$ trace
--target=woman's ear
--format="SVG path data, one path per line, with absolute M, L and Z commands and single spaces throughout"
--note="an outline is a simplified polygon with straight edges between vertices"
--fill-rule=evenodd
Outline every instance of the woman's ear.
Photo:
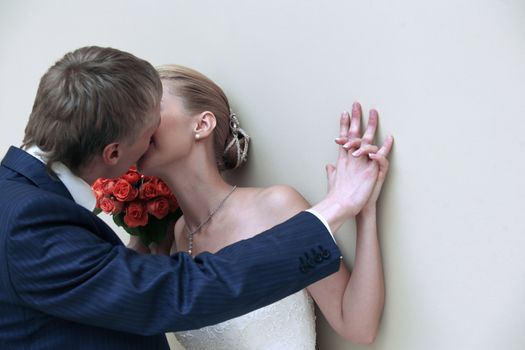
M 110 165 L 116 165 L 118 162 L 122 154 L 121 148 L 119 143 L 111 143 L 104 148 L 102 152 L 102 158 L 105 164 Z
M 197 139 L 203 139 L 211 135 L 216 126 L 216 117 L 212 112 L 206 111 L 198 115 L 197 119 L 197 123 L 195 126 L 194 130 Z

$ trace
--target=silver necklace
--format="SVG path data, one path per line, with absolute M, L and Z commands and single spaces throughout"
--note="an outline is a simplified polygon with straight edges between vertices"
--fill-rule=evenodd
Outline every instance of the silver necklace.
M 185 228 L 188 234 L 189 243 L 188 246 L 188 252 L 191 257 L 192 253 L 193 243 L 193 235 L 201 230 L 203 226 L 209 222 L 213 216 L 222 206 L 226 200 L 227 200 L 237 187 L 238 186 L 233 186 L 233 187 L 229 193 L 224 197 L 218 205 L 209 215 L 206 219 L 193 230 L 189 229 L 188 225 L 185 225 Z

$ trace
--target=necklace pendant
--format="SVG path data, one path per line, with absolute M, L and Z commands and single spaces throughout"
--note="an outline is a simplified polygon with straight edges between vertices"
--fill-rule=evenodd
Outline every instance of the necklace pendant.
M 188 241 L 189 239 L 188 246 L 189 244 L 188 250 L 188 254 L 193 257 L 192 253 L 193 243 L 193 235 L 201 230 L 201 229 L 204 225 L 208 223 L 215 213 L 221 208 L 224 203 L 230 196 L 235 190 L 238 186 L 233 186 L 233 187 L 230 191 L 221 201 L 218 205 L 209 215 L 206 220 L 205 220 L 200 224 L 193 230 L 189 230 L 191 229 L 186 225 L 184 226 L 188 234 Z

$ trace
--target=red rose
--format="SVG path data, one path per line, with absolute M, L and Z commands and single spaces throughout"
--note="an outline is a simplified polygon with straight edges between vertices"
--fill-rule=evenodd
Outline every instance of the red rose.
M 119 214 L 122 210 L 124 205 L 123 203 L 115 200 L 113 200 L 108 197 L 102 197 L 98 202 L 97 206 L 103 211 L 108 214 L 115 215 Z
M 98 178 L 95 182 L 92 187 L 93 190 L 95 194 L 97 200 L 104 196 L 109 196 L 113 194 L 113 191 L 116 181 L 113 179 Z
M 141 176 L 136 170 L 130 169 L 126 174 L 122 175 L 122 179 L 126 180 L 127 181 L 132 185 L 136 184 L 139 180 L 140 180 Z
M 119 179 L 114 185 L 113 190 L 113 195 L 120 201 L 130 201 L 134 200 L 137 196 L 138 192 L 129 182 L 123 179 Z
M 144 200 L 146 200 L 154 198 L 158 196 L 156 183 L 154 180 L 150 180 L 152 181 L 145 182 L 141 185 L 140 190 L 140 198 Z
M 103 183 L 102 189 L 104 194 L 106 195 L 110 195 L 113 194 L 113 190 L 116 183 L 117 182 L 113 179 L 105 179 Z
M 104 195 L 103 189 L 104 183 L 108 180 L 103 178 L 98 178 L 92 186 L 92 189 L 95 194 L 97 201 Z
M 172 194 L 168 197 L 169 207 L 169 211 L 171 212 L 175 212 L 179 207 L 178 203 L 175 196 Z
M 156 188 L 158 195 L 162 196 L 167 197 L 171 195 L 171 191 L 167 184 L 163 181 L 159 179 L 158 180 L 156 183 Z
M 147 211 L 158 219 L 162 219 L 163 218 L 168 214 L 169 210 L 169 203 L 167 199 L 163 197 L 162 197 L 151 200 L 147 204 Z
M 142 203 L 137 202 L 133 202 L 128 204 L 124 218 L 124 222 L 128 227 L 132 227 L 145 226 L 148 222 L 148 214 L 146 208 Z

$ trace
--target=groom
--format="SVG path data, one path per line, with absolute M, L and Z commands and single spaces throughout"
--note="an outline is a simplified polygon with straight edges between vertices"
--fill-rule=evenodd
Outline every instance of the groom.
M 351 157 L 342 147 L 336 168 L 330 170 L 330 189 L 327 197 L 309 212 L 304 212 L 268 231 L 225 248 L 216 254 L 202 253 L 193 260 L 186 252 L 170 256 L 140 255 L 125 247 L 111 229 L 92 213 L 95 204 L 89 184 L 99 177 L 114 177 L 123 173 L 145 153 L 159 124 L 162 86 L 155 69 L 148 63 L 128 53 L 109 48 L 85 47 L 67 54 L 48 70 L 41 80 L 26 130 L 22 148 L 11 147 L 1 162 L 0 171 L 0 311 L 0 349 L 169 349 L 164 332 L 196 328 L 224 321 L 281 299 L 338 270 L 340 263 L 340 253 L 323 218 L 334 232 L 346 220 L 356 214 L 365 203 L 377 177 L 377 165 L 364 157 Z

